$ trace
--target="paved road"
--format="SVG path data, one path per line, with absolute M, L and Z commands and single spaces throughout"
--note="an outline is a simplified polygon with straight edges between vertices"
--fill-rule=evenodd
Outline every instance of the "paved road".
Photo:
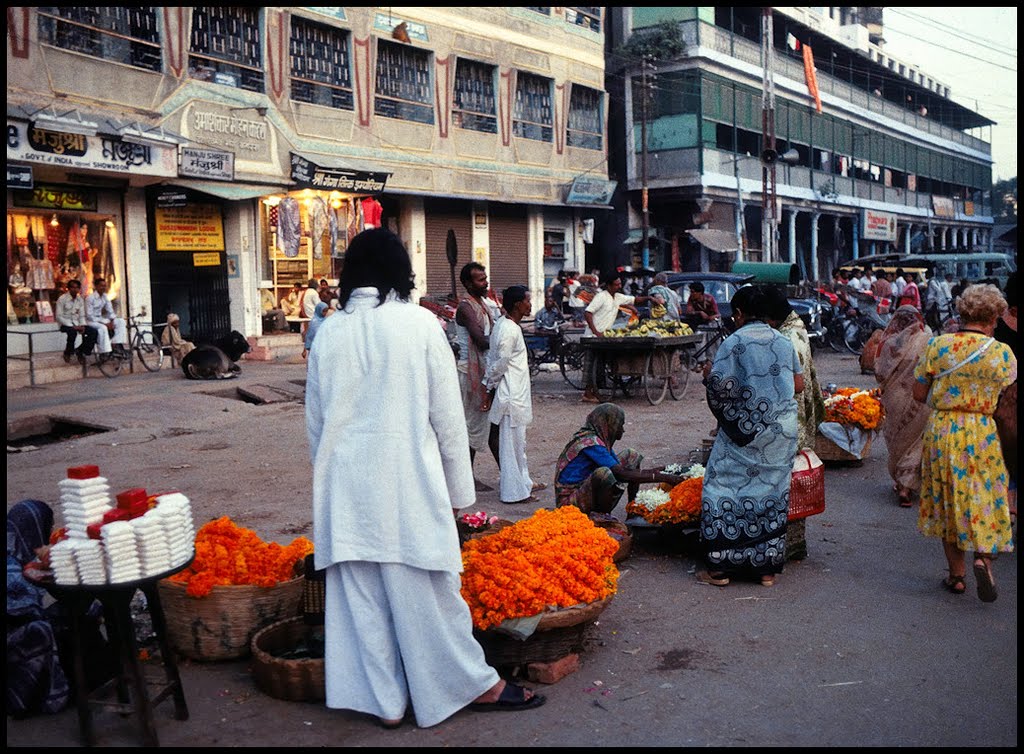
M 938 588 L 945 566 L 939 543 L 916 533 L 915 512 L 896 506 L 885 469 L 885 446 L 880 437 L 862 466 L 829 468 L 826 512 L 808 523 L 809 560 L 787 567 L 774 588 L 740 584 L 722 590 L 695 582 L 693 549 L 684 543 L 639 535 L 631 557 L 623 563 L 619 593 L 591 632 L 580 671 L 544 689 L 549 703 L 539 710 L 516 714 L 461 713 L 436 728 L 383 731 L 360 715 L 271 699 L 255 687 L 246 661 L 182 664 L 191 718 L 175 722 L 167 702 L 156 709 L 159 737 L 164 746 L 1011 746 L 1017 743 L 1017 556 L 1002 556 L 994 565 L 1001 595 L 995 604 L 982 604 L 972 593 L 956 597 Z M 310 529 L 310 473 L 301 402 L 303 364 L 245 363 L 237 381 L 194 383 L 171 371 L 8 391 L 8 421 L 44 416 L 94 424 L 109 430 L 8 455 L 8 505 L 27 496 L 53 501 L 67 466 L 96 462 L 115 488 L 181 489 L 192 499 L 197 522 L 225 514 L 269 539 L 284 542 Z M 651 407 L 643 397 L 622 399 L 628 417 L 624 443 L 638 447 L 652 465 L 682 461 L 713 425 L 695 380 L 684 400 Z M 528 433 L 530 466 L 535 478 L 550 482 L 557 454 L 589 410 L 556 374 L 541 374 L 535 385 L 535 423 Z M 58 715 L 8 722 L 6 743 L 17 746 L 77 746 L 76 714 L 71 709 Z M 855 358 L 824 352 L 816 357 L 822 381 L 871 387 L 873 378 L 859 374 Z M 101 711 L 97 716 L 102 746 L 134 746 L 139 740 L 131 720 Z M 554 502 L 549 488 L 538 506 L 502 511 L 494 492 L 481 493 L 476 508 L 518 519 Z M 238 386 L 280 397 L 280 402 L 255 405 L 236 399 Z M 496 485 L 497 470 L 489 457 L 477 458 L 479 478 Z

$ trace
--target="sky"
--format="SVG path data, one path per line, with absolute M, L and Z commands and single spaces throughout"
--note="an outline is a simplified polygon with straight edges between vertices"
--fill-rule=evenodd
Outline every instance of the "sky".
M 894 57 L 918 65 L 923 72 L 943 82 L 951 88 L 951 98 L 958 103 L 970 106 L 998 124 L 993 127 L 971 132 L 992 144 L 994 182 L 1017 176 L 1017 9 L 1013 7 L 885 7 L 883 14 L 885 44 L 884 49 Z

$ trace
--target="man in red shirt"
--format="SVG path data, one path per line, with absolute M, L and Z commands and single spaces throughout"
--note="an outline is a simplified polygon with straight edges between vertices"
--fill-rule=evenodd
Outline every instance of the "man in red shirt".
M 699 282 L 695 282 L 690 285 L 690 295 L 687 302 L 686 311 L 686 317 L 692 325 L 699 325 L 708 323 L 720 317 L 716 302 L 713 296 L 706 294 L 703 284 Z

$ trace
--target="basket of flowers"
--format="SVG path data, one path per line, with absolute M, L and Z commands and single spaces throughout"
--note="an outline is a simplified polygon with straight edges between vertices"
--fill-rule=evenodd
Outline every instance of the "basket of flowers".
M 512 521 L 489 515 L 484 511 L 480 511 L 470 514 L 464 514 L 455 519 L 461 545 L 467 541 L 495 533 L 508 526 L 512 525 Z
M 168 640 L 175 651 L 188 658 L 201 661 L 215 661 L 241 658 L 249 655 L 251 641 L 255 633 L 265 626 L 299 614 L 303 595 L 303 560 L 313 549 L 312 541 L 300 536 L 287 545 L 264 541 L 253 531 L 236 525 L 228 516 L 206 523 L 197 533 L 195 541 L 195 558 L 189 567 L 158 583 L 159 594 L 165 610 Z
M 555 660 L 581 647 L 585 630 L 591 626 L 615 593 L 619 571 L 612 560 L 620 545 L 576 507 L 566 506 L 552 510 L 544 509 L 491 535 L 468 541 L 463 547 L 462 595 L 471 609 L 475 634 L 489 662 L 497 667 Z
M 635 519 L 639 519 L 649 525 L 656 526 L 676 525 L 681 526 L 692 525 L 699 520 L 701 509 L 701 498 L 703 479 L 705 468 L 700 464 L 695 463 L 687 467 L 677 464 L 666 466 L 665 472 L 685 477 L 682 481 L 674 486 L 666 484 L 658 488 L 639 490 L 634 500 L 627 502 L 626 513 Z
M 874 437 L 884 418 L 884 410 L 879 397 L 879 389 L 865 390 L 849 387 L 836 389 L 825 397 L 825 420 L 819 425 L 814 451 L 823 462 L 859 462 L 868 455 Z

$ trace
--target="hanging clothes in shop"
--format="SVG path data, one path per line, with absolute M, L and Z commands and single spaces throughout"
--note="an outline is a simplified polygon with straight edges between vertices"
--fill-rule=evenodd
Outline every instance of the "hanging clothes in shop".
M 49 260 L 45 258 L 41 259 L 29 258 L 29 267 L 25 278 L 26 286 L 36 291 L 49 290 L 56 288 L 55 281 L 54 270 Z
M 119 289 L 116 273 L 110 228 L 108 228 L 104 223 L 100 245 L 93 257 L 92 271 L 94 278 L 100 277 L 106 280 L 108 287 L 108 295 L 115 297 Z
M 354 199 L 348 201 L 350 211 L 348 220 L 347 235 L 350 240 L 363 229 L 363 223 L 361 214 L 361 206 L 359 202 Z
M 379 201 L 372 197 L 366 197 L 361 202 L 361 206 L 363 217 L 364 228 L 377 228 L 381 227 L 381 223 L 383 208 Z
M 287 258 L 298 257 L 301 237 L 301 222 L 299 201 L 292 197 L 286 197 L 278 204 L 278 219 L 279 223 L 278 238 L 279 246 Z
M 307 214 L 313 257 L 318 260 L 323 258 L 324 235 L 328 232 L 329 215 L 327 202 L 321 196 L 314 196 L 308 207 Z
M 347 205 L 343 202 L 339 202 L 339 207 L 331 207 L 330 212 L 330 253 L 332 258 L 343 258 L 347 245 L 347 232 L 348 218 Z
M 46 230 L 46 256 L 55 268 L 59 267 L 65 262 L 66 254 L 67 232 L 63 225 L 59 224 L 56 225 L 48 224 Z

